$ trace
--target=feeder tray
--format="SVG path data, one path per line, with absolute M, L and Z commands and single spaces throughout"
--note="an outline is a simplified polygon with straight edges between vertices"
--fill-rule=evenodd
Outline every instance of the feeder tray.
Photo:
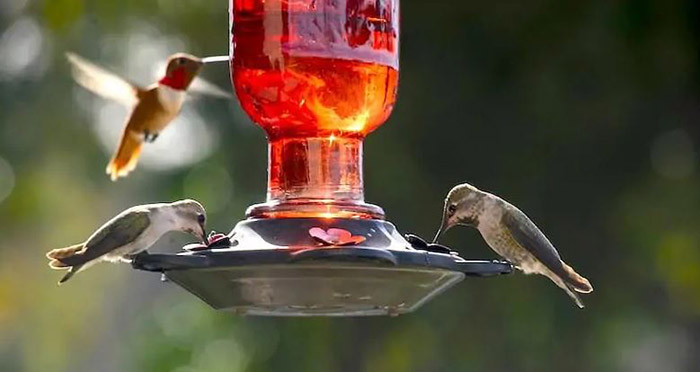
M 162 272 L 165 278 L 178 284 L 216 309 L 232 311 L 239 314 L 283 316 L 331 316 L 396 315 L 411 312 L 430 299 L 468 276 L 489 276 L 510 273 L 513 267 L 507 262 L 463 259 L 454 253 L 438 253 L 416 248 L 400 235 L 391 223 L 379 220 L 337 220 L 302 218 L 298 219 L 263 219 L 242 221 L 232 230 L 229 247 L 174 254 L 149 254 L 137 256 L 133 263 L 134 267 L 142 270 Z M 340 228 L 367 239 L 353 247 L 322 245 L 308 231 L 314 228 Z

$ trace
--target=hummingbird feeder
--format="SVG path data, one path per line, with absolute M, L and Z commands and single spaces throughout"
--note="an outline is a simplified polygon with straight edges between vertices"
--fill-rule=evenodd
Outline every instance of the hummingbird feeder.
M 243 109 L 266 133 L 269 143 L 267 202 L 248 207 L 245 220 L 239 222 L 228 236 L 209 245 L 187 249 L 177 254 L 140 255 L 133 263 L 135 268 L 159 272 L 215 308 L 253 315 L 313 316 L 397 315 L 411 311 L 467 276 L 484 276 L 509 273 L 513 268 L 506 262 L 463 259 L 447 247 L 429 244 L 414 235 L 402 236 L 385 217 L 382 208 L 364 202 L 362 166 L 362 139 L 386 121 L 396 101 L 399 65 L 399 0 L 230 0 L 231 43 L 230 60 L 232 82 Z

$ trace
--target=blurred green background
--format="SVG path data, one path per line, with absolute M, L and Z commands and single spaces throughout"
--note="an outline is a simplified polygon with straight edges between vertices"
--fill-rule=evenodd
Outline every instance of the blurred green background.
M 525 1 L 402 0 L 400 99 L 389 122 L 365 141 L 366 200 L 381 205 L 400 230 L 431 237 L 438 225 L 443 196 L 456 183 L 466 181 L 511 200 L 534 219 L 571 265 L 590 279 L 597 291 L 584 299 L 588 307 L 580 312 L 563 292 L 543 278 L 518 275 L 463 282 L 411 314 L 395 318 L 305 319 L 244 318 L 214 311 L 173 284 L 160 283 L 158 275 L 133 271 L 126 265 L 101 265 L 60 288 L 55 285 L 61 274 L 47 268 L 44 252 L 78 242 L 112 215 L 134 204 L 191 197 L 201 200 L 210 212 L 210 228 L 227 232 L 242 217 L 245 207 L 265 198 L 266 139 L 233 101 L 204 99 L 188 103 L 181 120 L 147 151 L 138 170 L 126 179 L 112 184 L 103 172 L 127 111 L 82 90 L 72 82 L 63 52 L 73 50 L 143 84 L 151 82 L 155 62 L 178 50 L 203 55 L 228 53 L 226 0 L 0 0 L 0 371 L 176 371 L 697 371 L 700 365 L 700 180 L 697 169 L 700 138 L 700 3 L 693 1 L 667 0 Z M 444 240 L 467 257 L 494 258 L 475 231 L 455 228 Z M 204 77 L 224 88 L 230 88 L 226 64 L 206 69 Z M 155 250 L 172 250 L 188 239 L 178 234 L 167 235 Z

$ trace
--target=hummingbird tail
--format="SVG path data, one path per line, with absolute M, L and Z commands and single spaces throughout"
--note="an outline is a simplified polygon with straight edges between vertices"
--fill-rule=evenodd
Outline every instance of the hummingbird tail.
M 49 267 L 52 269 L 57 270 L 62 270 L 70 267 L 66 264 L 56 259 L 52 259 L 49 263 Z
M 84 243 L 79 244 L 64 248 L 56 249 L 49 251 L 45 256 L 50 259 L 49 266 L 54 270 L 70 269 L 59 282 L 60 285 L 69 279 L 85 265 L 85 258 L 83 254 Z
M 572 286 L 571 286 L 567 284 L 563 288 L 566 292 L 569 295 L 579 308 L 583 309 L 585 307 L 580 297 Z
M 46 256 L 50 260 L 49 265 L 52 269 L 56 269 L 58 270 L 67 268 L 73 266 L 83 265 L 87 261 L 85 256 L 83 254 L 84 244 L 79 244 L 72 246 L 53 250 L 47 253 Z
M 578 277 L 588 285 L 590 289 L 587 293 L 592 291 L 592 288 L 586 279 L 575 273 L 572 268 L 565 264 L 563 265 L 568 276 L 561 276 L 547 269 L 539 272 L 547 277 L 559 287 L 565 291 L 568 295 L 576 304 L 580 308 L 585 308 L 584 304 L 577 292 L 583 292 L 579 288 L 583 286 L 580 283 L 578 288 L 575 283 L 572 283 L 574 275 Z
M 74 256 L 80 252 L 84 249 L 84 244 L 82 243 L 71 246 L 63 248 L 57 249 L 52 250 L 46 253 L 46 257 L 52 261 L 63 261 L 63 259 Z
M 82 265 L 72 266 L 70 269 L 63 277 L 58 283 L 60 285 L 64 283 L 70 279 L 76 273 L 81 269 L 83 265 L 81 264 Z
M 143 139 L 141 135 L 126 128 L 117 151 L 107 167 L 106 172 L 110 177 L 112 181 L 116 181 L 119 177 L 123 177 L 135 169 L 142 150 Z
M 593 291 L 593 288 L 589 281 L 574 271 L 574 269 L 564 263 L 563 265 L 564 270 L 567 275 L 564 279 L 567 284 L 571 290 L 582 293 L 589 293 Z

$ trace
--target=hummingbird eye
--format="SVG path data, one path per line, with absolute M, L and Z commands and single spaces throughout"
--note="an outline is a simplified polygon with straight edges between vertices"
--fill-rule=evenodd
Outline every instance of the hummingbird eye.
M 199 213 L 198 215 L 197 213 L 197 219 L 198 223 L 203 224 L 205 222 L 206 218 L 203 214 Z
M 449 214 L 452 215 L 456 212 L 457 209 L 457 205 L 455 204 L 450 204 L 447 209 Z

